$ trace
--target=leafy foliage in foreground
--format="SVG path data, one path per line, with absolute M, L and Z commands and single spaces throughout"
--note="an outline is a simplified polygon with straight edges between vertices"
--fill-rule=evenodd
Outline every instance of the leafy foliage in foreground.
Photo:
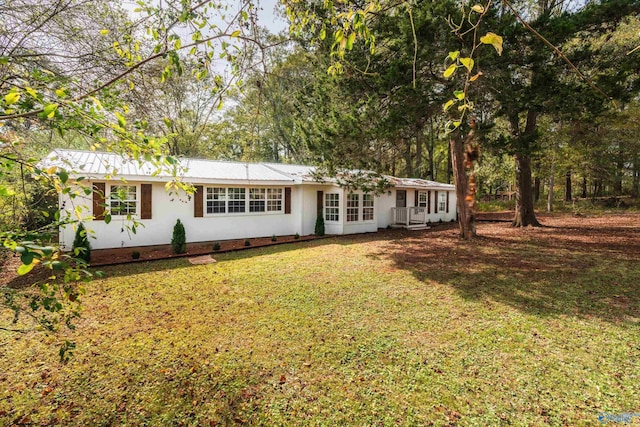
M 0 334 L 0 365 L 6 368 L 0 376 L 0 424 L 26 419 L 33 425 L 178 425 L 460 425 L 597 425 L 599 413 L 637 412 L 640 303 L 638 286 L 640 243 L 638 235 L 630 232 L 639 219 L 637 214 L 613 218 L 544 218 L 551 227 L 514 231 L 504 224 L 480 224 L 482 239 L 462 246 L 447 226 L 416 235 L 397 230 L 370 235 L 346 237 L 219 255 L 217 264 L 193 266 L 183 259 L 115 267 L 106 271 L 110 278 L 92 282 L 84 302 L 85 312 L 73 337 L 78 344 L 73 360 L 60 366 L 38 334 L 21 339 Z

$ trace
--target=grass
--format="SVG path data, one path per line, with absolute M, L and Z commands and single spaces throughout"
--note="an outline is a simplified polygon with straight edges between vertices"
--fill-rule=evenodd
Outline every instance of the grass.
M 0 418 L 0 425 L 20 424 L 49 425 L 432 425 L 436 426 L 513 425 L 597 425 L 599 413 L 640 412 L 640 330 L 639 238 L 626 218 L 619 227 L 592 226 L 515 231 L 503 224 L 481 224 L 479 241 L 463 245 L 448 224 L 435 231 L 412 233 L 394 230 L 371 235 L 345 237 L 217 255 L 218 264 L 193 266 L 183 259 L 127 265 L 104 270 L 110 277 L 90 283 L 84 302 L 85 311 L 73 338 L 79 343 L 73 361 L 59 365 L 49 340 L 37 334 L 26 336 L 0 335 Z
M 640 210 L 640 199 L 637 198 L 608 196 L 595 199 L 589 198 L 585 199 L 577 198 L 569 202 L 556 198 L 553 203 L 553 212 L 562 213 L 600 214 L 609 213 L 623 213 L 628 211 L 637 212 Z M 500 200 L 478 201 L 478 210 L 481 212 L 495 212 L 507 210 L 515 210 L 515 199 L 513 200 Z M 547 208 L 547 201 L 545 195 L 541 195 L 541 197 L 535 205 L 536 212 L 545 212 Z

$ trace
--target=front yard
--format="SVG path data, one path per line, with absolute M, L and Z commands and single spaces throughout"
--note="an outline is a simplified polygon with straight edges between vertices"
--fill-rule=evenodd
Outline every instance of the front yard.
M 640 413 L 640 214 L 622 214 L 614 216 L 582 217 L 563 216 L 543 217 L 546 228 L 515 230 L 504 223 L 480 224 L 479 239 L 470 244 L 459 241 L 451 224 L 418 233 L 395 230 L 216 255 L 218 263 L 194 266 L 184 258 L 103 268 L 108 277 L 88 284 L 83 316 L 72 338 L 78 345 L 74 358 L 66 365 L 59 365 L 52 337 L 0 334 L 0 425 L 236 425 L 528 425 L 598 426 L 605 416 Z M 630 416 L 631 424 L 640 425 L 640 417 Z

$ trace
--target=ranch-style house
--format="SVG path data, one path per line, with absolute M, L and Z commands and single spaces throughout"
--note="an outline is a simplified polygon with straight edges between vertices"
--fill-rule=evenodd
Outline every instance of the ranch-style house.
M 80 190 L 74 198 L 67 193 L 58 195 L 61 217 L 80 216 L 92 233 L 91 245 L 95 249 L 170 244 L 174 225 L 179 218 L 184 225 L 188 243 L 299 234 L 303 236 L 313 234 L 318 215 L 324 216 L 326 234 L 333 235 L 371 232 L 388 227 L 425 228 L 429 223 L 456 220 L 456 197 L 453 185 L 419 179 L 384 176 L 390 185 L 380 194 L 347 189 L 334 178 L 317 179 L 315 167 L 285 164 L 229 162 L 181 158 L 178 178 L 193 185 L 196 190 L 194 194 L 167 192 L 165 185 L 176 178 L 171 173 L 158 171 L 157 167 L 112 153 L 57 149 L 40 162 L 41 167 L 55 167 L 67 171 L 70 181 L 95 190 L 87 195 Z M 59 237 L 61 246 L 69 249 L 74 239 L 75 225 L 61 226 Z M 134 234 L 127 225 L 132 217 L 140 224 Z M 105 221 L 105 212 L 110 212 L 110 221 Z

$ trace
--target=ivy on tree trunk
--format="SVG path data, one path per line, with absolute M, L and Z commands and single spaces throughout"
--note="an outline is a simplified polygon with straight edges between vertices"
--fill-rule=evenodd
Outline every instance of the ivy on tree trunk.
M 455 130 L 451 135 L 450 140 L 450 153 L 456 192 L 458 215 L 458 220 L 460 231 L 460 236 L 464 239 L 468 240 L 472 239 L 476 236 L 475 215 L 473 205 L 469 203 L 468 197 L 471 197 L 469 193 L 469 178 L 466 171 L 465 162 L 465 142 L 459 130 Z M 474 137 L 471 131 L 470 138 Z

